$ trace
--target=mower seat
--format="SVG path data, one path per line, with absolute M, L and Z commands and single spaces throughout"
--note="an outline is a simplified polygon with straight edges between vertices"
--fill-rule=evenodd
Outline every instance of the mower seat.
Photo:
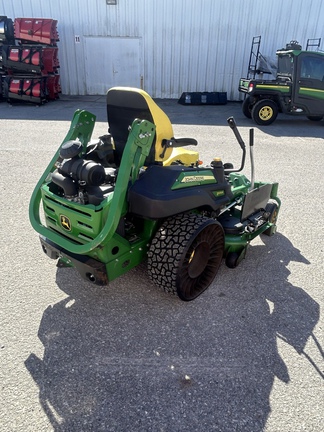
M 145 162 L 146 166 L 156 162 L 160 162 L 164 165 L 169 165 L 176 160 L 180 160 L 185 165 L 190 165 L 198 162 L 198 153 L 190 150 L 185 150 L 181 147 L 174 148 L 172 147 L 165 148 L 165 143 L 173 138 L 173 127 L 168 117 L 146 92 L 140 89 L 127 87 L 113 87 L 107 93 L 107 115 L 109 127 L 108 132 L 112 135 L 115 146 L 115 158 L 117 165 L 119 165 L 128 136 L 129 128 L 135 118 L 152 122 L 156 127 L 156 135 L 150 153 Z M 182 138 L 181 145 L 192 145 L 195 140 Z

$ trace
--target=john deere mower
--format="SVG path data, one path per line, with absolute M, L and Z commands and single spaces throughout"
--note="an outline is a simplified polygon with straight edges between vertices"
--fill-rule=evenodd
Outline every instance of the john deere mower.
M 206 166 L 200 165 L 198 153 L 184 147 L 197 145 L 197 140 L 190 138 L 175 138 L 170 120 L 145 91 L 136 88 L 114 87 L 107 92 L 108 134 L 91 140 L 96 117 L 88 111 L 76 110 L 69 131 L 35 188 L 30 201 L 30 220 L 33 227 L 39 234 L 42 250 L 60 266 L 74 267 L 89 283 L 105 285 L 146 260 L 149 278 L 158 286 L 186 301 L 191 301 L 201 294 L 214 280 L 223 258 L 228 267 L 235 268 L 245 256 L 249 242 L 262 233 L 269 235 L 275 234 L 280 201 L 277 195 L 278 183 L 254 182 L 253 157 L 253 129 L 250 130 L 251 180 L 241 173 L 245 165 L 246 148 L 232 116 L 227 120 L 242 150 L 241 166 L 237 168 L 216 158 Z

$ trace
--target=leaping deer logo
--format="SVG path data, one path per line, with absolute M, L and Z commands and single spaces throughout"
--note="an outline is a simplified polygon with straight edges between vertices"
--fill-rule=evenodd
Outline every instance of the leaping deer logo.
M 61 226 L 65 229 L 69 231 L 71 231 L 71 223 L 68 217 L 64 215 L 60 215 L 60 220 Z

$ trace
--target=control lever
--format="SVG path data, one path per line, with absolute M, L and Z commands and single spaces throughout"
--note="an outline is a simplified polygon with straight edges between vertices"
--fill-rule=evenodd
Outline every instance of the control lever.
M 246 151 L 246 147 L 244 142 L 237 128 L 236 123 L 234 117 L 230 116 L 227 120 L 227 121 L 235 136 L 243 152 L 242 156 L 241 165 L 239 169 L 231 168 L 233 169 L 225 169 L 225 174 L 228 174 L 232 172 L 238 172 L 243 170 L 245 163 Z

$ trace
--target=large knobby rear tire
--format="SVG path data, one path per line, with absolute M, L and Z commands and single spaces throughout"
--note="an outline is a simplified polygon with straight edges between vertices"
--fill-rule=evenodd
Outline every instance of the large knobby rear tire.
M 148 254 L 148 272 L 151 280 L 166 291 L 178 295 L 183 301 L 192 301 L 208 288 L 217 274 L 224 252 L 224 232 L 222 226 L 213 219 L 194 214 L 180 214 L 166 220 L 159 229 L 152 241 Z
M 257 102 L 254 106 L 252 110 L 252 118 L 257 124 L 262 125 L 269 125 L 274 122 L 277 117 L 278 113 L 278 108 L 277 104 L 273 101 L 269 99 L 264 99 L 266 100 L 261 100 Z

